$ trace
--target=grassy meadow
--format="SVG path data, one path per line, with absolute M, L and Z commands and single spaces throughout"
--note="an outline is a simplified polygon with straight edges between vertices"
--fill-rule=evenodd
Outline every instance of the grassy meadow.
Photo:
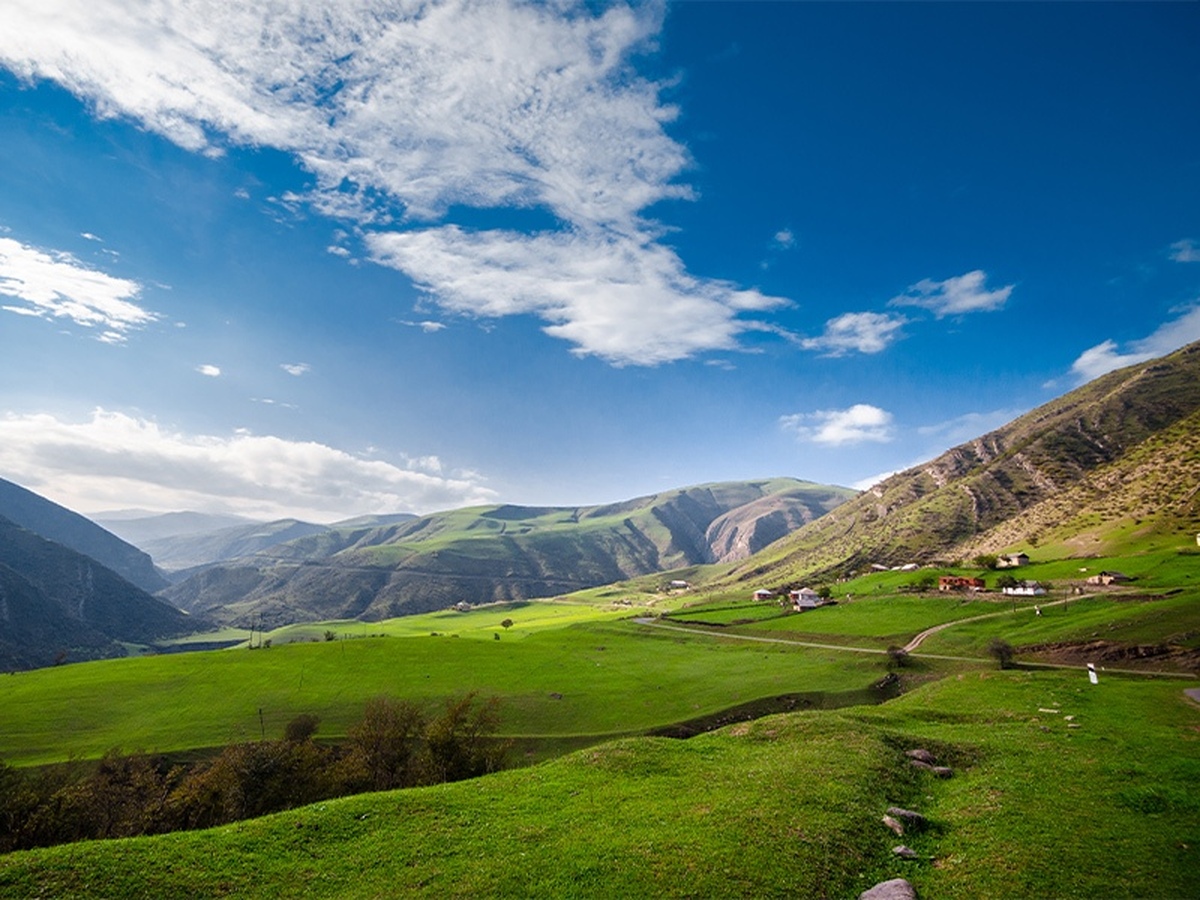
M 169 897 L 613 896 L 852 897 L 878 881 L 903 874 L 927 898 L 1074 897 L 1194 897 L 1200 884 L 1200 802 L 1192 789 L 1200 776 L 1200 709 L 1183 698 L 1182 683 L 1116 676 L 1091 686 L 1081 672 L 974 670 L 925 685 L 883 706 L 773 716 L 683 741 L 627 737 L 534 766 L 457 784 L 348 798 L 207 831 L 24 851 L 0 858 L 0 897 Z M 932 823 L 926 831 L 897 838 L 880 821 L 891 804 L 918 810 Z M 906 766 L 905 749 L 927 747 L 956 773 L 946 781 Z M 890 850 L 903 840 L 923 858 L 900 861 Z

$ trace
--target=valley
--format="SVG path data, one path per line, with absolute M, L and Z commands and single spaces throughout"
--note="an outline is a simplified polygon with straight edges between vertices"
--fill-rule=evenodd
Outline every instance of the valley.
M 17 597 L 44 604 L 62 628 L 89 629 L 125 656 L 11 669 L 0 714 L 0 798 L 13 803 L 30 779 L 64 777 L 78 787 L 112 753 L 148 754 L 163 774 L 236 748 L 305 747 L 338 757 L 377 698 L 400 699 L 429 714 L 467 694 L 494 701 L 498 717 L 488 739 L 507 749 L 505 770 L 466 781 L 327 799 L 212 829 L 143 836 L 115 822 L 110 840 L 26 849 L 0 856 L 0 896 L 375 896 L 398 892 L 442 896 L 856 896 L 881 880 L 904 876 L 923 897 L 1178 897 L 1193 894 L 1200 865 L 1200 809 L 1190 787 L 1200 778 L 1200 706 L 1185 693 L 1200 686 L 1200 511 L 1197 502 L 1200 346 L 1108 377 L 860 495 L 789 479 L 697 486 L 601 508 L 482 507 L 417 518 L 365 521 L 295 535 L 294 523 L 235 525 L 168 538 L 179 560 L 238 546 L 251 555 L 207 560 L 153 597 L 88 558 L 12 523 L 12 586 L 4 588 L 10 645 Z M 105 601 L 143 611 L 129 618 L 52 598 L 103 582 Z M 929 826 L 900 836 L 881 820 L 890 807 L 918 809 Z M 908 752 L 924 748 L 949 777 L 912 767 Z M 292 746 L 285 737 L 302 720 L 316 727 Z M 1103 453 L 1079 448 L 1103 428 Z M 1020 552 L 1019 566 L 1000 568 L 1000 555 Z

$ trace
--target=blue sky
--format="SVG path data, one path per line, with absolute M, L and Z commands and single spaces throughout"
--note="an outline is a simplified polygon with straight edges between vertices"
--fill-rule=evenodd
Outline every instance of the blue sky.
M 580 504 L 616 500 L 692 483 L 783 475 L 860 486 L 985 432 L 1105 371 L 1200 340 L 1200 4 L 730 3 L 311 2 L 131 4 L 120 0 L 14 0 L 0 40 L 0 474 L 80 511 L 191 509 L 327 521 L 367 512 L 430 511 L 481 502 Z

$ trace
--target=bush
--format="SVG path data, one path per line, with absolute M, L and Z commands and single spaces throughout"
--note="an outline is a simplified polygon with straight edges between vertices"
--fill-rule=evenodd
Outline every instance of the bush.
M 1008 642 L 998 638 L 993 638 L 989 643 L 987 648 L 990 655 L 997 660 L 1001 669 L 1007 669 L 1012 666 L 1015 653 L 1014 649 Z

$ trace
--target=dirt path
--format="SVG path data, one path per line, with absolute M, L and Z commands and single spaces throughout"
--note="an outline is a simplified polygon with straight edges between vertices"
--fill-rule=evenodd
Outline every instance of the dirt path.
M 917 649 L 927 637 L 946 629 L 960 624 L 988 619 L 1011 614 L 1012 610 L 1004 610 L 940 624 L 927 629 L 919 633 L 903 647 L 904 651 L 910 653 Z M 1092 595 L 1082 595 L 1041 604 L 1037 607 L 1047 607 L 1063 605 L 1073 601 L 1084 599 Z M 1031 614 L 1036 614 L 1036 607 L 1025 609 Z

